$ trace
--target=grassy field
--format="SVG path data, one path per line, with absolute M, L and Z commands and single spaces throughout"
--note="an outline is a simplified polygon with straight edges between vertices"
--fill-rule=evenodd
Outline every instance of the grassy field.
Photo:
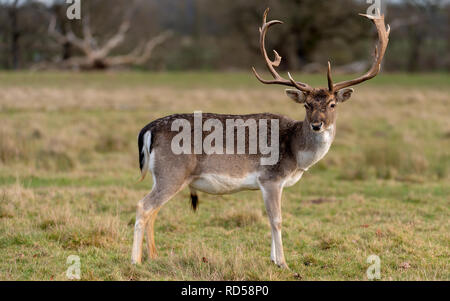
M 197 213 L 191 212 L 187 190 L 181 192 L 162 209 L 157 219 L 155 232 L 159 258 L 136 267 L 130 264 L 130 258 L 136 203 L 151 190 L 150 176 L 144 183 L 137 183 L 139 176 L 136 137 L 140 129 L 151 120 L 173 113 L 200 110 L 204 112 L 235 113 L 274 112 L 303 120 L 304 109 L 284 96 L 283 88 L 260 85 L 249 73 L 184 73 L 162 74 L 128 73 L 110 74 L 30 73 L 0 74 L 0 280 L 66 280 L 67 257 L 75 254 L 81 258 L 81 280 L 366 280 L 367 258 L 373 253 L 381 258 L 381 280 L 450 280 L 450 206 L 450 78 L 448 74 L 420 75 L 384 74 L 357 88 L 351 100 L 340 106 L 336 140 L 326 158 L 310 170 L 297 185 L 285 190 L 283 197 L 283 236 L 286 259 L 291 271 L 278 269 L 270 260 L 270 230 L 260 192 L 246 192 L 225 196 L 200 195 L 200 207 Z M 295 76 L 314 85 L 325 85 L 326 76 Z

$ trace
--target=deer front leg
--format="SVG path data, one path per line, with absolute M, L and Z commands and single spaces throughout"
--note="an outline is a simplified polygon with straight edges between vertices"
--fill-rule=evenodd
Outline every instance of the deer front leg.
M 271 260 L 275 263 L 276 262 L 275 251 L 275 243 L 273 238 L 273 234 L 271 240 L 271 252 L 270 256 Z
M 266 183 L 261 185 L 261 188 L 265 205 L 269 219 L 271 227 L 272 242 L 271 249 L 271 259 L 280 267 L 284 268 L 288 268 L 288 267 L 285 261 L 283 248 L 282 243 L 281 226 L 282 222 L 281 205 L 281 198 L 282 188 L 280 184 L 274 183 Z

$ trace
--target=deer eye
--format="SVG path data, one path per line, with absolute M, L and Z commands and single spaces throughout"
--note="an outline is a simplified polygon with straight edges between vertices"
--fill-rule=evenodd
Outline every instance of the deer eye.
M 330 105 L 331 108 L 335 108 L 336 104 L 335 105 L 334 103 Z

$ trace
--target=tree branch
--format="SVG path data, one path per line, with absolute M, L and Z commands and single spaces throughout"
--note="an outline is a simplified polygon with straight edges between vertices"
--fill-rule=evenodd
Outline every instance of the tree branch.
M 172 31 L 167 31 L 153 38 L 146 43 L 145 47 L 139 46 L 129 54 L 120 56 L 112 57 L 108 59 L 109 64 L 112 65 L 137 64 L 142 64 L 146 62 L 150 58 L 155 47 L 165 42 L 168 38 L 172 36 Z

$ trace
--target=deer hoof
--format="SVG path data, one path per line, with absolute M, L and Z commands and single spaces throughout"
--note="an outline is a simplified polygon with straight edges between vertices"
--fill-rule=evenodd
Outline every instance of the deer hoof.
M 276 265 L 278 266 L 278 267 L 282 269 L 286 269 L 289 270 L 289 268 L 285 262 L 281 263 Z

